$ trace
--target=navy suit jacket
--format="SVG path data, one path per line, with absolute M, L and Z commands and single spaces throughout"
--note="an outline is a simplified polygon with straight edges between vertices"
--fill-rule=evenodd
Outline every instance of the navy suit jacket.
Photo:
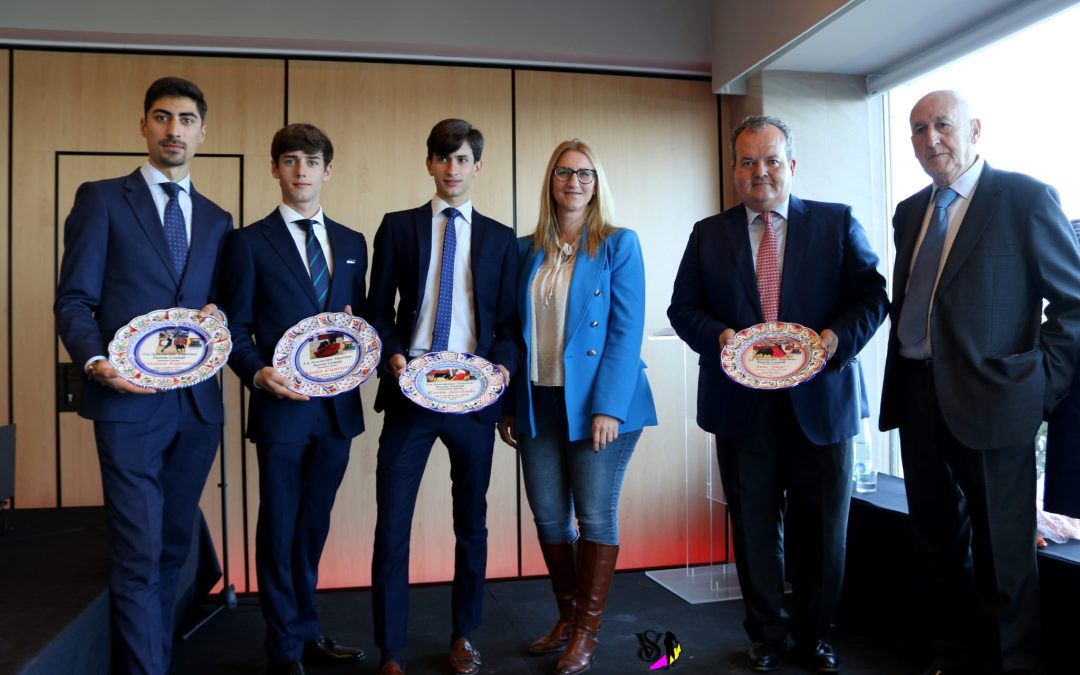
M 221 289 L 222 300 L 229 314 L 233 345 L 229 365 L 252 393 L 246 434 L 254 442 L 300 443 L 309 440 L 320 413 L 321 400 L 297 401 L 278 398 L 253 386 L 255 374 L 262 368 L 272 364 L 275 344 L 287 330 L 300 321 L 323 311 L 318 304 L 307 267 L 279 210 L 275 209 L 264 219 L 231 233 L 227 238 L 223 255 Z M 326 311 L 341 312 L 348 303 L 354 314 L 366 318 L 365 287 L 367 252 L 364 236 L 324 216 L 333 262 L 333 270 Z M 334 410 L 334 432 L 342 438 L 353 438 L 364 430 L 360 392 L 357 388 L 327 399 Z
M 935 293 L 929 324 L 935 388 L 942 415 L 952 434 L 967 447 L 978 449 L 1013 447 L 1031 442 L 1043 418 L 1065 395 L 1071 382 L 1080 336 L 1080 254 L 1075 236 L 1053 188 L 1023 174 L 995 170 L 986 164 L 943 268 Z M 893 220 L 896 251 L 891 329 L 883 388 L 880 424 L 882 431 L 900 426 L 902 419 L 904 389 L 898 369 L 900 347 L 895 328 L 904 301 L 915 245 L 932 194 L 930 186 L 898 204 Z
M 432 207 L 430 202 L 414 209 L 386 214 L 375 236 L 369 297 L 369 309 L 383 344 L 383 362 L 395 354 L 408 355 L 423 296 L 431 254 Z M 508 227 L 481 214 L 474 207 L 471 225 L 471 262 L 477 342 L 475 354 L 504 367 L 513 375 L 518 361 L 518 348 L 514 340 L 516 317 L 514 292 L 517 279 L 517 246 L 514 232 Z M 380 381 L 375 406 L 376 412 L 406 402 L 395 379 L 380 368 Z M 483 421 L 496 422 L 500 416 L 500 406 L 496 404 L 475 413 Z
M 76 367 L 82 367 L 92 356 L 108 356 L 108 345 L 117 330 L 134 317 L 158 309 L 177 307 L 197 309 L 214 300 L 216 268 L 223 239 L 232 226 L 232 216 L 191 188 L 192 217 L 189 255 L 183 278 L 178 280 L 153 197 L 139 169 L 128 176 L 81 184 L 72 210 L 65 223 L 63 256 L 54 310 L 60 336 Z M 162 403 L 163 396 L 120 394 L 91 380 L 84 391 L 79 415 L 97 421 L 134 422 L 151 417 Z M 220 423 L 223 418 L 220 391 L 215 377 L 189 389 L 199 415 L 206 423 Z
M 839 442 L 858 433 L 861 412 L 856 390 L 857 367 L 849 367 L 883 321 L 888 303 L 884 278 L 876 270 L 878 259 L 871 249 L 862 228 L 847 205 L 803 200 L 790 196 L 778 319 L 804 325 L 820 333 L 828 327 L 838 336 L 837 351 L 815 378 L 788 390 L 798 423 L 809 440 L 819 445 Z M 738 385 L 721 371 L 719 335 L 727 328 L 738 331 L 764 321 L 751 250 L 745 207 L 740 205 L 695 224 L 677 274 L 668 315 L 676 332 L 699 356 L 698 426 L 723 438 L 739 438 L 764 393 Z

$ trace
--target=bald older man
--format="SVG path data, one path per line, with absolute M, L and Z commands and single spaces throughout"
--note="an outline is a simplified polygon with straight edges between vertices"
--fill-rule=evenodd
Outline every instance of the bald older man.
M 982 125 L 957 92 L 937 91 L 920 98 L 909 116 L 915 156 L 934 183 L 898 204 L 893 220 L 896 251 L 890 333 L 880 423 L 882 431 L 899 427 L 907 494 L 925 596 L 926 624 L 930 632 L 934 663 L 926 673 L 1027 673 L 1039 671 L 1039 601 L 1035 554 L 1035 494 L 1034 437 L 1044 416 L 1066 394 L 1077 357 L 1080 328 L 1080 249 L 1054 189 L 1025 175 L 993 169 L 976 151 Z

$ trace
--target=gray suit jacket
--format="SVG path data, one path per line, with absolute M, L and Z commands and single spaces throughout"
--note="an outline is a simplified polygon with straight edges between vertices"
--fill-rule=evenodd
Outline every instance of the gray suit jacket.
M 1067 392 L 1080 347 L 1080 249 L 1054 189 L 1025 175 L 995 170 L 987 164 L 944 266 L 933 303 L 929 325 L 935 388 L 943 418 L 954 436 L 966 446 L 977 449 L 1018 446 L 1031 441 L 1044 416 Z M 896 326 L 903 302 L 916 241 L 930 198 L 930 186 L 897 205 L 893 221 L 896 250 L 890 335 L 879 426 L 885 431 L 901 425 L 904 393 Z

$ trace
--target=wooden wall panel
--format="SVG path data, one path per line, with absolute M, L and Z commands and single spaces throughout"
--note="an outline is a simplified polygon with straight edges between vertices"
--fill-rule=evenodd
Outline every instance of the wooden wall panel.
M 71 414 L 61 415 L 60 438 L 56 434 L 55 386 L 51 378 L 54 343 L 39 336 L 55 334 L 52 312 L 56 267 L 40 262 L 53 260 L 76 183 L 84 177 L 103 178 L 130 172 L 141 162 L 147 146 L 138 131 L 145 89 L 157 76 L 178 75 L 193 80 L 203 89 L 208 102 L 207 139 L 193 165 L 192 174 L 195 187 L 230 211 L 238 221 L 244 221 L 243 204 L 267 200 L 265 183 L 252 180 L 252 160 L 264 167 L 269 140 L 284 118 L 284 62 L 276 60 L 27 51 L 15 51 L 12 161 L 21 167 L 12 184 L 20 198 L 13 203 L 14 220 L 21 224 L 13 230 L 13 315 L 20 318 L 15 326 L 14 347 L 20 357 L 13 365 L 12 379 L 20 395 L 15 402 L 15 420 L 19 425 L 17 490 L 20 506 L 57 506 L 57 457 L 61 455 L 60 471 L 65 503 L 95 503 L 100 493 L 92 440 L 88 425 Z M 231 533 L 243 532 L 244 517 L 240 495 L 240 395 L 233 381 L 228 402 L 226 435 L 233 486 L 230 515 Z M 57 152 L 132 153 L 130 157 L 91 160 L 61 187 L 55 174 Z M 215 537 L 221 541 L 217 468 L 202 502 Z M 243 578 L 243 539 L 232 533 L 230 544 L 234 578 Z
M 9 238 L 11 231 L 8 216 L 10 202 L 9 187 L 9 169 L 10 145 L 9 128 L 10 82 L 9 73 L 11 54 L 10 50 L 0 50 L 0 424 L 10 423 L 9 407 L 10 403 L 9 391 L 11 358 L 13 354 L 7 341 L 10 317 L 8 274 L 9 270 Z
M 693 221 L 720 210 L 716 99 L 705 82 L 445 66 L 28 51 L 0 52 L 0 129 L 5 129 L 8 59 L 13 63 L 14 134 L 0 136 L 0 188 L 5 188 L 8 152 L 20 170 L 13 176 L 12 305 L 0 311 L 0 337 L 12 315 L 16 359 L 0 358 L 0 422 L 6 414 L 7 377 L 18 392 L 13 420 L 20 425 L 17 488 L 20 507 L 101 503 L 100 481 L 90 424 L 70 412 L 57 417 L 51 367 L 54 357 L 52 303 L 57 267 L 40 261 L 58 260 L 63 225 L 78 181 L 125 174 L 139 164 L 146 147 L 137 130 L 145 87 L 158 76 L 176 73 L 201 85 L 209 103 L 207 139 L 192 167 L 196 188 L 231 212 L 239 225 L 255 221 L 276 206 L 281 195 L 268 167 L 271 135 L 286 121 L 309 121 L 323 128 L 336 143 L 335 175 L 322 194 L 327 214 L 365 234 L 370 244 L 384 212 L 412 208 L 430 199 L 434 188 L 424 166 L 426 135 L 435 121 L 452 116 L 468 118 L 485 133 L 484 165 L 473 191 L 477 210 L 526 232 L 533 230 L 541 175 L 551 149 L 562 139 L 578 135 L 593 144 L 605 164 L 616 197 L 618 223 L 636 229 L 644 243 L 648 278 L 647 333 L 667 326 L 665 312 L 677 263 Z M 648 341 L 642 346 L 663 426 L 645 432 L 627 477 L 622 507 L 623 567 L 665 566 L 708 559 L 708 516 L 704 477 L 709 460 L 705 439 L 692 420 L 696 368 L 691 354 L 685 376 L 680 342 Z M 374 480 L 381 416 L 373 413 L 374 381 L 363 386 L 367 431 L 354 442 L 351 463 L 339 494 L 320 577 L 322 588 L 368 586 L 375 515 Z M 224 451 L 228 479 L 229 579 L 240 592 L 254 591 L 254 537 L 258 505 L 258 469 L 254 447 L 241 438 L 244 391 L 231 372 L 224 377 L 227 412 Z M 489 578 L 517 576 L 522 554 L 524 575 L 544 572 L 514 452 L 497 441 L 489 504 Z M 449 467 L 444 447 L 435 445 L 423 483 L 414 525 L 411 576 L 415 582 L 445 581 L 453 575 Z M 201 504 L 221 551 L 222 536 L 219 457 Z M 56 176 L 57 153 L 126 153 L 116 157 L 64 155 Z M 0 303 L 6 302 L 6 274 L 0 274 Z M 6 217 L 6 191 L 0 189 L 0 217 Z M 7 236 L 0 236 L 0 260 L 6 261 Z
M 635 77 L 529 71 L 518 71 L 515 88 L 518 233 L 534 231 L 540 190 L 547 178 L 542 175 L 552 150 L 562 140 L 578 136 L 593 147 L 606 171 L 614 197 L 617 224 L 636 230 L 642 241 L 647 275 L 646 335 L 668 327 L 666 313 L 675 274 L 693 222 L 719 211 L 719 158 L 717 148 L 717 102 L 707 82 Z M 677 342 L 645 343 L 643 348 L 662 426 L 645 430 L 626 475 L 620 512 L 621 568 L 675 565 L 685 560 L 687 524 L 695 528 L 691 536 L 700 536 L 704 500 L 692 494 L 691 513 L 687 511 L 686 491 L 696 493 L 700 470 L 688 477 L 685 446 L 693 457 L 701 456 L 706 438 L 693 426 L 684 431 L 683 408 L 672 403 L 683 398 L 683 356 Z M 523 573 L 544 573 L 528 509 L 523 513 Z
M 483 167 L 472 192 L 477 210 L 511 226 L 513 222 L 511 75 L 506 69 L 380 64 L 289 61 L 289 122 L 311 122 L 324 130 L 335 144 L 334 175 L 321 193 L 327 214 L 364 234 L 370 247 L 383 213 L 417 207 L 431 198 L 435 189 L 424 165 L 427 135 L 434 124 L 447 116 L 467 119 L 484 133 Z M 375 471 L 381 416 L 371 410 L 376 388 L 373 380 L 364 387 L 366 432 L 353 442 L 350 466 L 337 497 L 331 532 L 320 572 L 320 587 L 368 585 L 375 518 Z M 449 580 L 452 576 L 454 539 L 451 525 L 449 465 L 445 447 L 436 443 L 421 486 L 413 528 L 410 578 L 417 582 Z M 489 553 L 488 572 L 489 577 L 517 576 L 516 456 L 507 446 L 497 443 L 488 502 Z M 267 166 L 265 181 L 272 182 Z

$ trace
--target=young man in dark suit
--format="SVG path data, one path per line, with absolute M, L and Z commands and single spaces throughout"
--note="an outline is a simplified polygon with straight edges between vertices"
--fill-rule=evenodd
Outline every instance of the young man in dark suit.
M 259 459 L 260 503 L 256 539 L 256 565 L 261 605 L 267 625 L 268 673 L 303 674 L 303 663 L 354 663 L 364 658 L 363 652 L 322 636 L 314 597 L 319 561 L 328 533 L 334 500 L 348 463 L 351 440 L 365 429 L 359 388 L 331 397 L 310 399 L 289 389 L 283 376 L 271 366 L 275 345 L 288 329 L 305 318 L 327 311 L 364 312 L 367 253 L 364 236 L 326 217 L 320 205 L 321 188 L 332 176 L 333 145 L 323 132 L 310 124 L 292 124 L 278 131 L 271 144 L 271 171 L 281 188 L 282 204 L 261 220 L 229 235 L 223 256 L 222 301 L 229 312 L 234 345 L 229 363 L 251 392 L 247 437 L 255 442 Z
M 205 137 L 206 102 L 196 84 L 171 76 L 153 82 L 146 92 L 140 129 L 148 148 L 147 162 L 129 176 L 81 184 L 65 226 L 65 247 L 54 309 L 58 332 L 74 362 L 85 368 L 88 378 L 79 414 L 93 421 L 110 532 L 113 565 L 110 581 L 112 621 L 115 638 L 113 665 L 117 673 L 165 674 L 170 662 L 177 577 L 189 551 L 198 501 L 217 448 L 223 416 L 220 392 L 215 377 L 189 388 L 163 392 L 138 387 L 120 378 L 105 356 L 114 332 L 133 318 L 156 309 L 201 307 L 203 313 L 221 317 L 212 300 L 221 241 L 232 227 L 232 217 L 193 189 L 188 166 Z
M 855 391 L 859 368 L 856 358 L 884 319 L 888 305 L 885 283 L 861 225 L 846 205 L 798 199 L 790 193 L 795 166 L 793 136 L 786 124 L 775 117 L 758 116 L 745 119 L 732 133 L 735 188 L 741 204 L 695 224 L 675 281 L 668 315 L 676 332 L 700 357 L 697 424 L 716 435 L 718 462 L 733 526 L 736 565 L 746 609 L 745 627 L 752 642 L 747 658 L 753 671 L 771 671 L 784 659 L 789 630 L 794 635 L 797 656 L 817 672 L 835 672 L 840 668 L 832 637 L 843 572 L 852 465 L 851 438 L 857 433 L 862 410 Z M 813 379 L 786 390 L 754 390 L 738 384 L 722 372 L 719 353 L 735 333 L 763 321 L 796 322 L 819 332 L 829 360 Z M 793 587 L 792 620 L 789 624 L 783 609 L 785 571 Z
M 1034 673 L 1041 669 L 1039 593 L 1034 541 L 1036 535 L 1034 439 L 1042 420 L 1067 393 L 1080 345 L 1080 251 L 1055 189 L 1024 175 L 994 169 L 975 151 L 982 125 L 956 91 L 936 91 L 921 98 L 910 113 L 913 152 L 934 183 L 898 204 L 893 219 L 896 252 L 891 323 L 880 420 L 881 430 L 899 428 L 906 490 L 924 591 L 933 662 L 927 673 L 979 672 Z
M 449 119 L 437 123 L 428 137 L 426 166 L 436 185 L 433 199 L 417 208 L 385 215 L 375 237 L 369 305 L 383 344 L 383 362 L 375 408 L 385 412 L 377 469 L 377 518 L 372 573 L 375 639 L 382 652 L 382 675 L 402 673 L 408 614 L 409 544 L 413 513 L 421 480 L 434 440 L 441 439 L 448 449 L 451 465 L 454 531 L 457 539 L 452 597 L 453 627 L 450 640 L 450 665 L 453 672 L 468 675 L 480 671 L 480 655 L 471 642 L 469 634 L 480 626 L 487 556 L 486 497 L 490 476 L 496 422 L 501 418 L 499 404 L 475 413 L 455 415 L 429 411 L 404 398 L 396 381 L 410 358 L 445 349 L 474 353 L 498 365 L 505 379 L 516 364 L 514 295 L 518 252 L 513 230 L 475 211 L 470 198 L 471 187 L 482 167 L 483 136 L 465 120 Z M 441 302 L 440 277 L 452 282 L 452 303 Z

